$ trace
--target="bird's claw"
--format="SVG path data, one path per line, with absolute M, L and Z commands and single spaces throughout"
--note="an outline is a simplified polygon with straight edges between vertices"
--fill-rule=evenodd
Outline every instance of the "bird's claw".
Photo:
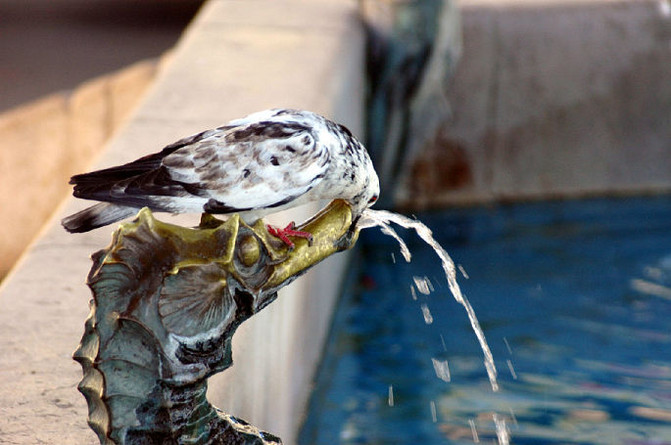
M 270 234 L 278 238 L 287 245 L 289 249 L 293 249 L 295 246 L 293 242 L 289 238 L 289 236 L 303 238 L 307 239 L 309 243 L 312 243 L 313 237 L 309 232 L 295 230 L 295 224 L 292 220 L 284 229 L 270 225 L 267 225 L 267 229 Z

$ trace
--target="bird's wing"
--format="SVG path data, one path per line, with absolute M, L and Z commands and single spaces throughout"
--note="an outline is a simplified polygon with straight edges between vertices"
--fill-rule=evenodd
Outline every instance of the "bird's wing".
M 160 152 L 149 155 L 129 163 L 92 172 L 73 176 L 69 182 L 74 185 L 73 195 L 79 198 L 109 202 L 136 207 L 149 206 L 156 210 L 173 210 L 161 205 L 157 205 L 157 200 L 151 197 L 174 197 L 191 195 L 189 184 L 183 184 L 173 179 L 162 164 L 163 160 L 171 154 L 180 149 L 187 147 L 196 147 L 218 131 L 223 131 L 230 127 L 222 127 L 216 130 L 209 130 L 180 140 L 166 147 Z
M 222 127 L 185 138 L 164 148 L 161 152 L 150 155 L 124 165 L 75 176 L 71 179 L 76 197 L 104 201 L 134 207 L 148 206 L 153 209 L 174 212 L 206 211 L 214 213 L 224 213 L 282 206 L 302 196 L 321 181 L 328 167 L 330 155 L 325 146 L 319 143 L 311 127 L 295 122 L 264 121 Z
M 306 194 L 322 180 L 328 168 L 330 154 L 327 148 L 318 141 L 317 136 L 310 127 L 296 122 L 283 122 L 263 121 L 227 129 L 213 134 L 195 144 L 188 145 L 174 151 L 162 160 L 162 165 L 173 180 L 179 183 L 193 194 L 208 200 L 204 210 L 214 213 L 225 213 L 283 206 Z

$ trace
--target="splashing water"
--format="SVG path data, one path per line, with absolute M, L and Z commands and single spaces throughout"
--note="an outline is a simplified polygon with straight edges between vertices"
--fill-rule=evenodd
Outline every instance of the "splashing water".
M 380 227 L 383 233 L 394 238 L 399 244 L 400 250 L 406 262 L 410 262 L 412 256 L 406 244 L 390 225 L 392 222 L 407 229 L 414 229 L 418 236 L 430 246 L 432 247 L 440 259 L 447 279 L 449 288 L 455 300 L 463 306 L 466 312 L 484 355 L 484 363 L 492 390 L 497 392 L 499 388 L 497 377 L 497 373 L 492 354 L 473 308 L 468 300 L 462 293 L 456 278 L 456 267 L 448 253 L 434 238 L 432 232 L 426 225 L 419 221 L 399 214 L 383 210 L 365 209 L 356 225 L 360 229 L 375 227 Z M 509 434 L 503 418 L 496 416 L 494 417 L 499 444 L 505 445 L 509 444 Z M 416 278 L 414 284 L 420 283 L 418 290 L 423 293 L 424 287 L 422 281 Z
M 450 382 L 451 378 L 448 361 L 446 360 L 440 360 L 432 357 L 431 360 L 437 377 L 446 382 Z
M 470 426 L 472 435 L 473 437 L 473 441 L 474 443 L 478 443 L 480 442 L 478 433 L 475 425 L 475 421 L 473 419 L 469 419 L 468 421 Z
M 429 325 L 433 323 L 433 317 L 427 304 L 423 302 L 420 306 L 424 320 L 427 325 Z
M 471 325 L 479 342 L 484 355 L 484 363 L 493 391 L 498 391 L 497 373 L 492 354 L 475 313 L 470 303 L 462 293 L 456 278 L 456 269 L 454 263 L 447 252 L 433 237 L 431 230 L 421 222 L 390 211 L 365 209 L 357 225 L 360 229 L 374 227 L 381 227 L 382 232 L 396 239 L 400 246 L 401 253 L 408 263 L 411 259 L 411 254 L 406 244 L 390 226 L 391 221 L 407 229 L 414 229 L 419 237 L 434 249 L 441 261 L 448 283 L 450 290 L 456 301 L 465 308 Z
M 433 288 L 430 281 L 425 277 L 423 278 L 415 276 L 413 279 L 414 283 L 417 288 L 417 290 L 421 293 L 425 295 L 429 295 L 432 292 Z

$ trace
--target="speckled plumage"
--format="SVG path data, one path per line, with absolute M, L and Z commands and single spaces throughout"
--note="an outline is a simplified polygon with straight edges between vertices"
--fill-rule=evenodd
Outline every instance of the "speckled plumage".
M 138 209 L 146 206 L 153 210 L 174 213 L 194 213 L 203 212 L 219 214 L 239 213 L 248 223 L 274 212 L 320 199 L 344 199 L 350 203 L 355 217 L 375 202 L 379 193 L 378 178 L 365 148 L 346 128 L 312 112 L 286 109 L 273 109 L 255 113 L 222 126 L 180 140 L 164 148 L 161 152 L 146 156 L 128 164 L 74 176 L 70 182 L 74 187 L 74 196 L 103 202 L 63 219 L 63 225 L 69 232 L 85 232 L 123 219 L 136 213 Z

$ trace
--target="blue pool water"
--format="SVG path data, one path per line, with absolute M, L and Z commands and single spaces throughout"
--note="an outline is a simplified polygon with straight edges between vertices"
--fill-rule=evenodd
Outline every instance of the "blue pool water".
M 436 255 L 410 231 L 399 230 L 414 256 L 406 265 L 394 240 L 371 228 L 362 233 L 356 260 L 350 268 L 300 440 L 301 445 L 366 444 L 448 444 L 497 443 L 493 413 L 505 420 L 513 444 L 671 444 L 671 197 L 654 197 L 522 204 L 418 214 L 469 278 L 459 275 L 459 283 L 474 308 L 491 347 L 499 373 L 500 392 L 493 393 L 486 374 L 481 351 L 462 307 L 452 299 Z M 414 277 L 427 278 L 434 289 L 428 296 L 412 289 Z M 439 379 L 432 363 L 447 360 L 450 370 Z M 428 325 L 422 309 L 427 307 L 433 321 Z

